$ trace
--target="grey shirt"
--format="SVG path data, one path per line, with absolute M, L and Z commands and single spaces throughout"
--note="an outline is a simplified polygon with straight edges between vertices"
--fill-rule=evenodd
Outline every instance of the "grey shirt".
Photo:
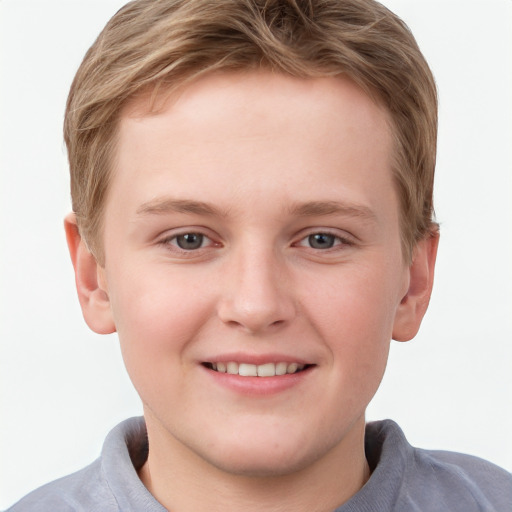
M 367 424 L 366 430 L 366 455 L 372 471 L 370 479 L 360 491 L 334 512 L 414 512 L 418 511 L 468 512 L 479 511 L 512 512 L 512 475 L 490 463 L 475 457 L 450 452 L 421 450 L 410 446 L 399 426 L 389 420 Z M 138 477 L 137 471 L 147 459 L 148 447 L 144 419 L 132 418 L 115 427 L 106 438 L 100 458 L 82 470 L 48 484 L 34 491 L 10 508 L 7 512 L 68 512 L 72 511 L 103 512 L 165 512 L 166 510 L 149 492 Z

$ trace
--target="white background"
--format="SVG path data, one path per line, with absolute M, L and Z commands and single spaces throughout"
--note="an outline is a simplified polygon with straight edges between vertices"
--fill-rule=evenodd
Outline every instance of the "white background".
M 0 329 L 0 508 L 4 508 L 38 485 L 80 468 L 97 457 L 107 431 L 125 417 L 141 414 L 141 407 L 124 370 L 115 335 L 103 337 L 90 333 L 80 315 L 61 220 L 70 208 L 66 159 L 60 132 L 67 91 L 81 58 L 109 17 L 125 2 L 112 0 L 1 0 L 0 182 L 1 306 Z M 434 71 L 440 92 L 440 130 L 436 193 L 436 208 L 442 231 L 434 295 L 420 334 L 406 345 L 393 342 L 388 372 L 367 416 L 370 420 L 390 417 L 399 422 L 413 445 L 473 453 L 512 470 L 512 173 L 512 0 L 390 0 L 383 2 L 408 22 Z

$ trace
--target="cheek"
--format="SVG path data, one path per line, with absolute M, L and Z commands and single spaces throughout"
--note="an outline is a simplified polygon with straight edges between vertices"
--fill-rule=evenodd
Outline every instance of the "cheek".
M 399 302 L 398 297 L 399 280 L 392 268 L 373 266 L 353 267 L 337 274 L 328 277 L 324 281 L 327 285 L 313 293 L 309 293 L 308 301 L 311 306 L 319 328 L 331 326 L 335 332 L 345 333 L 346 337 L 345 342 L 350 344 L 352 340 L 358 340 L 358 344 L 378 344 L 384 340 L 389 341 L 391 337 L 393 322 L 397 306 Z
M 194 339 L 208 315 L 207 310 L 208 297 L 199 290 L 163 273 L 153 277 L 147 271 L 143 276 L 132 275 L 131 279 L 117 281 L 116 292 L 111 298 L 112 309 L 120 341 L 123 357 L 128 371 L 134 382 L 148 377 L 152 379 L 161 378 L 169 378 L 172 374 L 170 367 L 182 366 L 182 355 L 189 342 Z M 163 371 L 159 372 L 160 367 Z
M 383 375 L 387 360 L 397 302 L 395 290 L 395 281 L 391 278 L 383 279 L 384 270 L 381 274 L 366 272 L 350 271 L 328 288 L 324 294 L 311 297 L 313 322 L 327 344 L 332 357 L 332 363 L 335 368 L 337 377 L 343 381 L 341 385 L 346 385 L 360 393 L 367 395 L 369 400 L 377 388 Z

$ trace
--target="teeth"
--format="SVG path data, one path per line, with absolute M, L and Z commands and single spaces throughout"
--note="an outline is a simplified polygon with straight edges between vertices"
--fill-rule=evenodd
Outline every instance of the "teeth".
M 216 371 L 222 373 L 227 373 L 233 375 L 259 377 L 266 377 L 281 376 L 287 374 L 292 374 L 304 369 L 305 365 L 297 363 L 292 363 L 280 362 L 276 364 L 274 363 L 267 363 L 260 365 L 249 364 L 245 363 L 229 362 L 225 363 L 221 362 L 211 363 L 211 368 Z
M 257 375 L 260 377 L 266 377 L 275 376 L 276 372 L 276 368 L 274 363 L 266 363 L 268 364 L 259 365 L 257 368 Z
M 257 376 L 257 367 L 256 365 L 241 363 L 243 364 L 239 364 L 239 367 L 238 372 L 240 376 Z
M 234 362 L 228 362 L 227 365 L 227 373 L 235 375 L 239 373 L 239 367 L 238 363 Z
M 276 365 L 275 374 L 279 376 L 281 375 L 285 375 L 287 371 L 288 364 L 284 362 L 281 362 Z
M 293 374 L 294 373 L 298 370 L 299 365 L 296 363 L 290 363 L 287 368 L 287 373 Z

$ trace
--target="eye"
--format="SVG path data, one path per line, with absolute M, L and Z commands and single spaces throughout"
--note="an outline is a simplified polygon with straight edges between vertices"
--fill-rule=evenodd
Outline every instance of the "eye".
M 318 249 L 329 249 L 333 247 L 338 241 L 339 243 L 339 238 L 334 235 L 327 233 L 316 233 L 308 236 L 306 240 L 308 244 L 311 248 Z
M 159 244 L 174 251 L 191 252 L 211 246 L 215 244 L 209 237 L 199 232 L 185 232 L 183 233 L 169 236 L 159 241 Z
M 170 243 L 174 242 L 180 249 L 187 250 L 195 250 L 200 248 L 204 246 L 205 240 L 209 240 L 202 234 L 198 233 L 187 233 L 179 235 L 172 238 Z
M 320 231 L 311 233 L 300 240 L 297 245 L 299 246 L 316 250 L 327 250 L 335 248 L 343 249 L 343 248 L 354 245 L 354 243 L 351 239 L 327 232 Z

